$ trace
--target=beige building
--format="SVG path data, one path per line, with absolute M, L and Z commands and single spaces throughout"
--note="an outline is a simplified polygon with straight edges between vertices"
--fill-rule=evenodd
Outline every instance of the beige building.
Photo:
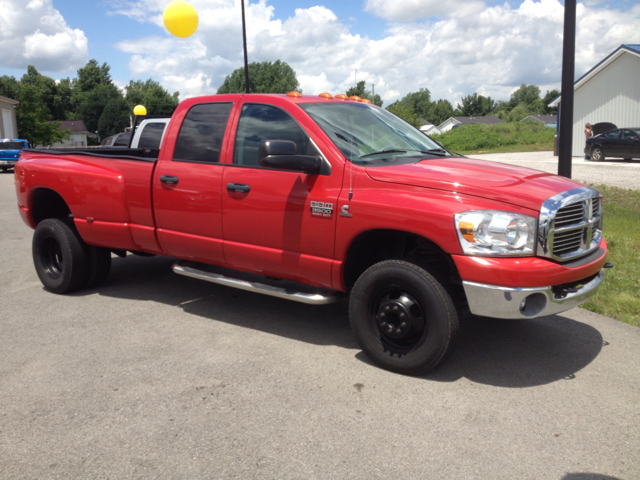
M 640 127 L 640 44 L 626 44 L 621 46 L 604 59 L 574 83 L 574 100 L 572 156 L 584 156 L 585 137 L 584 128 L 586 123 L 596 124 L 603 122 L 613 123 L 618 127 Z M 550 107 L 559 107 L 559 119 L 562 114 L 561 95 L 549 103 Z
M 15 139 L 19 138 L 17 128 L 15 109 L 19 104 L 19 102 L 0 95 L 0 139 Z

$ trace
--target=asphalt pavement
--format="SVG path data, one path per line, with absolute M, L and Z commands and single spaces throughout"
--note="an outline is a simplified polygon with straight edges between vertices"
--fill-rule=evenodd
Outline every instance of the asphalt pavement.
M 391 479 L 640 479 L 640 329 L 579 309 L 535 320 L 512 321 L 464 319 L 460 347 L 445 364 L 427 376 L 413 379 L 373 367 L 351 337 L 346 303 L 314 307 L 215 285 L 171 273 L 172 258 L 114 257 L 111 275 L 101 287 L 62 297 L 44 291 L 34 271 L 31 256 L 32 230 L 22 223 L 16 205 L 12 174 L 0 174 L 0 247 L 3 253 L 0 281 L 0 479 Z
M 588 184 L 604 184 L 624 188 L 640 190 L 640 159 L 627 160 L 619 159 L 607 159 L 601 162 L 596 162 L 579 157 L 572 157 L 572 178 L 580 182 Z M 492 154 L 476 155 L 469 155 L 470 157 L 532 168 L 539 170 L 556 174 L 558 173 L 558 157 L 554 156 L 552 152 L 527 152 Z

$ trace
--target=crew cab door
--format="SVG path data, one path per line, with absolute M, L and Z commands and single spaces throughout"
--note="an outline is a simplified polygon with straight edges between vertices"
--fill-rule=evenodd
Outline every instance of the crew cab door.
M 341 189 L 343 165 L 336 162 L 332 165 L 324 158 L 326 169 L 322 174 L 307 174 L 302 172 L 260 167 L 259 161 L 259 146 L 265 140 L 287 140 L 295 143 L 298 155 L 321 155 L 318 145 L 294 117 L 290 110 L 299 108 L 288 102 L 278 106 L 263 103 L 246 96 L 239 112 L 239 117 L 234 134 L 232 163 L 225 167 L 223 178 L 223 208 L 222 219 L 224 238 L 224 255 L 227 263 L 236 268 L 257 272 L 274 277 L 305 281 L 320 286 L 331 288 L 331 271 L 333 259 L 336 218 L 336 203 Z
M 161 246 L 166 253 L 184 259 L 212 263 L 223 263 L 222 242 L 221 185 L 224 165 L 219 162 L 227 155 L 225 138 L 229 118 L 234 106 L 233 99 L 221 95 L 218 102 L 197 103 L 175 120 L 176 125 L 171 124 L 164 143 L 169 148 L 163 148 L 154 174 L 152 187 L 157 236 Z M 170 144 L 171 138 L 176 138 L 174 148 Z

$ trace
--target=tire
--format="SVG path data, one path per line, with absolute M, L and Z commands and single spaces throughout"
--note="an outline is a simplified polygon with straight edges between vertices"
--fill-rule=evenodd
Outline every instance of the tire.
M 349 306 L 349 314 L 352 331 L 358 343 L 367 356 L 377 365 L 385 369 L 407 375 L 422 375 L 439 365 L 453 350 L 459 327 L 458 315 L 450 296 L 442 285 L 428 272 L 412 263 L 396 260 L 387 260 L 374 265 L 362 274 L 352 289 Z
M 69 293 L 84 286 L 86 281 L 88 268 L 88 260 L 86 251 L 82 242 L 71 227 L 64 221 L 60 219 L 46 219 L 39 223 L 34 233 L 32 244 L 32 253 L 36 272 L 46 290 L 59 294 Z
M 95 287 L 103 283 L 109 275 L 111 264 L 111 251 L 105 248 L 88 245 L 85 245 L 85 249 L 88 261 L 87 276 L 85 282 L 85 287 L 90 288 Z
M 595 147 L 592 149 L 591 156 L 591 160 L 596 161 L 603 161 L 605 160 L 605 156 L 603 150 L 599 147 Z

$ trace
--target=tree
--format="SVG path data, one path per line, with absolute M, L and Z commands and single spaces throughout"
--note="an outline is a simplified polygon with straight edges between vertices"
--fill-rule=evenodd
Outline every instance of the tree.
M 374 94 L 366 89 L 366 85 L 365 81 L 359 81 L 356 86 L 351 88 L 347 90 L 346 95 L 350 97 L 355 95 L 363 99 L 368 99 L 374 104 L 380 107 L 384 104 L 379 94 Z
M 425 88 L 420 88 L 418 92 L 411 92 L 406 95 L 399 101 L 404 105 L 412 110 L 418 119 L 422 118 L 431 122 L 434 123 L 429 117 L 429 113 L 432 107 L 431 96 L 430 91 Z
M 119 90 L 112 82 L 110 75 L 110 68 L 105 62 L 101 67 L 96 60 L 92 59 L 83 67 L 77 71 L 78 77 L 71 83 L 71 103 L 73 110 L 72 115 L 77 119 L 83 120 L 88 130 L 94 133 L 98 128 L 98 122 L 107 103 L 118 96 L 122 96 Z
M 172 95 L 157 82 L 149 78 L 146 82 L 139 80 L 130 82 L 125 88 L 125 99 L 131 109 L 137 105 L 142 105 L 146 107 L 148 114 L 153 115 L 171 115 L 179 103 L 179 92 L 174 92 Z
M 441 124 L 449 118 L 453 116 L 454 112 L 453 106 L 447 99 L 441 99 L 436 102 L 432 102 L 426 118 L 430 122 L 436 126 Z
M 549 91 L 547 91 L 542 101 L 544 105 L 544 114 L 557 114 L 557 108 L 548 107 L 549 103 L 560 94 L 560 91 L 556 89 Z
M 20 86 L 19 82 L 12 76 L 5 76 L 0 77 L 0 95 L 12 99 L 17 100 L 18 96 L 19 96 Z
M 16 110 L 16 117 L 18 130 L 20 137 L 26 139 L 30 146 L 43 145 L 48 146 L 70 136 L 70 130 L 60 131 L 60 122 L 51 122 L 51 115 L 42 98 L 41 93 L 37 87 L 27 82 L 20 85 L 20 90 L 17 100 L 21 103 Z
M 517 90 L 513 92 L 511 96 L 510 102 L 511 109 L 521 104 L 530 105 L 534 103 L 535 101 L 540 99 L 540 88 L 534 85 L 530 85 L 522 84 Z
M 461 103 L 458 108 L 462 116 L 485 116 L 493 111 L 497 103 L 489 97 L 485 97 L 474 92 L 474 93 L 461 98 Z
M 130 121 L 129 115 L 131 111 L 129 104 L 122 96 L 116 97 L 108 101 L 99 119 L 97 130 L 100 137 L 105 138 L 119 132 L 121 132 L 129 125 Z
M 82 102 L 78 104 L 74 115 L 79 119 L 84 121 L 85 125 L 90 132 L 97 132 L 99 120 L 107 104 L 114 99 L 123 98 L 116 86 L 110 84 L 98 84 L 92 91 L 86 92 L 82 92 Z
M 287 63 L 279 60 L 272 62 L 254 62 L 249 65 L 249 89 L 250 93 L 287 93 L 291 91 L 300 91 L 300 86 L 297 80 L 295 72 Z M 245 77 L 244 66 L 233 71 L 231 75 L 227 76 L 221 87 L 217 91 L 218 94 L 230 93 L 245 93 Z
M 417 128 L 419 127 L 419 117 L 415 113 L 412 107 L 406 104 L 401 101 L 397 101 L 385 108 L 390 112 L 401 118 L 412 125 Z
M 110 68 L 106 62 L 101 66 L 99 66 L 97 60 L 91 59 L 86 65 L 77 71 L 78 76 L 73 85 L 74 90 L 78 92 L 89 92 L 94 90 L 99 85 L 107 84 L 112 85 L 112 82 L 110 74 Z

